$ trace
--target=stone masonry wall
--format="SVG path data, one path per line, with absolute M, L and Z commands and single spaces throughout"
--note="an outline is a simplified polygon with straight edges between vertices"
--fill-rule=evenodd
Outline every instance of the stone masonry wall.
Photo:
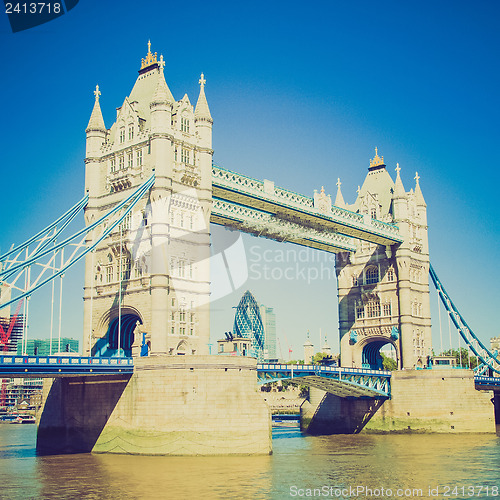
M 56 442 L 61 452 L 122 453 L 156 455 L 271 454 L 271 421 L 269 409 L 258 393 L 254 359 L 207 356 L 153 356 L 135 359 L 135 373 L 127 383 L 117 381 L 108 383 L 109 377 L 93 377 L 57 380 L 48 393 L 39 426 L 37 448 L 42 452 L 53 453 Z

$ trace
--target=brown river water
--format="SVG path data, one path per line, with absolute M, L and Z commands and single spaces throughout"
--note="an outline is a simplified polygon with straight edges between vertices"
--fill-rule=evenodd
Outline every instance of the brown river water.
M 352 498 L 366 499 L 379 498 L 467 498 L 500 499 L 500 439 L 494 435 L 378 435 L 368 434 L 316 437 L 302 435 L 297 427 L 273 427 L 273 456 L 195 457 L 160 457 L 86 454 L 37 457 L 35 451 L 36 425 L 1 424 L 0 429 L 0 499 L 233 499 Z

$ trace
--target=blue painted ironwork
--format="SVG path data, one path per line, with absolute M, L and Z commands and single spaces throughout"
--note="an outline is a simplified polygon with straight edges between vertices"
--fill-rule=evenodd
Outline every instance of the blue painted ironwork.
M 25 378 L 34 377 L 46 378 L 71 375 L 75 376 L 80 375 L 99 375 L 106 374 L 110 375 L 123 374 L 132 374 L 134 369 L 133 358 L 103 358 L 71 356 L 26 356 L 0 355 L 0 377 L 21 377 Z
M 33 257 L 38 255 L 50 245 L 57 240 L 58 237 L 79 213 L 84 210 L 88 202 L 89 196 L 86 195 L 65 213 L 45 228 L 23 243 L 17 246 L 0 256 L 0 276 L 4 282 L 14 273 L 11 269 L 16 264 L 25 260 L 21 255 L 27 248 L 35 242 L 39 242 L 29 256 Z
M 474 369 L 475 374 L 478 375 L 483 375 L 489 371 L 489 367 L 487 364 L 481 363 Z M 493 352 L 493 356 L 497 358 L 498 356 L 498 350 L 495 349 Z
M 478 376 L 474 376 L 475 388 L 479 390 L 500 390 L 500 377 Z
M 257 364 L 257 370 L 258 380 L 260 385 L 281 380 L 292 380 L 302 385 L 310 385 L 345 398 L 390 398 L 390 384 L 391 372 L 375 370 L 315 365 Z
M 488 371 L 500 374 L 500 360 L 497 353 L 491 352 L 479 339 L 470 328 L 450 298 L 432 266 L 430 264 L 429 272 L 436 289 L 447 312 L 454 325 L 468 346 L 481 363 L 481 370 L 483 374 L 486 371 L 483 365 L 487 366 Z
M 79 261 L 87 254 L 95 249 L 125 218 L 148 190 L 153 186 L 155 179 L 154 174 L 129 196 L 96 221 L 60 242 L 48 247 L 43 243 L 43 250 L 39 249 L 33 252 L 23 261 L 18 260 L 0 272 L 0 279 L 5 281 L 6 276 L 12 277 L 16 272 L 18 277 L 26 268 L 35 264 L 40 264 L 41 258 L 52 256 L 48 264 L 42 265 L 43 268 L 38 278 L 22 293 L 0 304 L 1 308 L 6 307 L 23 298 L 31 296 L 34 292 L 57 277 L 62 275 L 71 267 Z M 70 245 L 75 245 L 77 248 L 69 259 L 59 269 L 55 269 L 54 261 L 56 252 Z M 86 235 L 100 225 L 104 228 L 100 236 L 87 246 L 83 242 L 75 243 L 79 237 L 85 239 Z M 53 271 L 48 278 L 42 279 L 43 273 L 49 269 Z M 32 237 L 28 242 L 34 242 Z
M 286 220 L 293 220 L 298 217 L 305 228 L 317 225 L 327 229 L 333 229 L 343 235 L 368 241 L 378 244 L 390 245 L 396 243 L 400 243 L 404 240 L 399 233 L 399 228 L 395 225 L 376 220 L 362 214 L 355 213 L 348 210 L 333 206 L 326 212 L 319 211 L 314 205 L 314 199 L 274 186 L 273 182 L 268 185 L 264 182 L 223 168 L 213 163 L 212 168 L 212 181 L 213 197 L 270 213 L 274 215 L 278 214 Z M 243 226 L 241 230 L 246 230 Z
M 251 339 L 252 343 L 251 356 L 262 359 L 263 355 L 265 340 L 264 328 L 258 304 L 250 291 L 246 291 L 240 301 L 237 307 L 235 317 L 233 329 L 233 336 Z
M 279 241 L 286 241 L 308 247 L 316 248 L 334 253 L 344 251 L 355 252 L 357 248 L 352 238 L 340 234 L 334 230 L 323 228 L 319 229 L 289 220 L 258 208 L 253 208 L 233 202 L 213 197 L 213 201 L 211 213 L 211 222 L 217 224 Z

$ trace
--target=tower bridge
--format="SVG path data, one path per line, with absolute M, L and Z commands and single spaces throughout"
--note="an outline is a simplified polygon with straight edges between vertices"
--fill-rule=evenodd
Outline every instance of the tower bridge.
M 114 389 L 104 389 L 105 379 L 89 381 L 65 383 L 63 378 L 48 388 L 46 412 L 55 412 L 56 430 L 45 419 L 40 443 L 61 435 L 67 401 L 73 401 L 76 421 L 79 405 L 91 405 L 90 397 L 105 401 L 93 442 L 86 440 L 82 450 L 118 451 L 172 453 L 177 431 L 190 438 L 189 453 L 216 453 L 229 431 L 215 423 L 234 414 L 242 449 L 251 454 L 269 451 L 269 424 L 265 404 L 255 393 L 255 369 L 263 380 L 293 376 L 293 368 L 255 366 L 252 360 L 225 360 L 208 355 L 211 281 L 210 222 L 263 237 L 335 253 L 339 303 L 339 327 L 342 368 L 336 371 L 297 368 L 306 382 L 341 397 L 352 396 L 386 401 L 390 394 L 389 374 L 373 372 L 382 368 L 379 350 L 388 343 L 394 347 L 399 369 L 408 370 L 399 377 L 427 365 L 432 346 L 428 275 L 430 269 L 426 205 L 416 173 L 414 187 L 405 191 L 398 164 L 394 181 L 377 149 L 353 205 L 345 202 L 339 179 L 335 201 L 321 189 L 310 197 L 278 187 L 271 180 L 258 180 L 223 168 L 213 163 L 212 134 L 213 121 L 205 93 L 206 80 L 201 73 L 197 103 L 193 106 L 187 94 L 175 101 L 165 79 L 163 57 L 151 52 L 149 47 L 132 90 L 117 110 L 116 120 L 108 129 L 101 111 L 101 91 L 96 87 L 94 105 L 86 131 L 85 197 L 56 222 L 26 242 L 1 256 L 0 279 L 11 284 L 8 294 L 2 293 L 1 309 L 24 297 L 26 311 L 32 293 L 61 275 L 79 260 L 85 258 L 83 349 L 86 359 L 109 359 L 131 356 L 134 361 L 133 385 L 120 378 Z M 477 352 L 483 349 L 441 286 L 439 293 L 461 334 Z M 83 210 L 86 228 L 61 241 L 61 231 Z M 498 371 L 498 354 L 487 351 L 480 359 L 489 370 Z M 160 429 L 164 444 L 157 449 L 148 429 Z M 148 413 L 150 404 L 158 404 L 170 417 L 160 417 Z M 191 416 L 208 412 L 211 424 Z M 495 381 L 483 381 L 483 387 L 496 387 Z M 36 278 L 30 271 L 36 267 L 42 270 Z M 375 413 L 377 405 L 363 409 Z M 73 246 L 70 257 L 63 251 Z M 214 405 L 221 397 L 224 404 Z

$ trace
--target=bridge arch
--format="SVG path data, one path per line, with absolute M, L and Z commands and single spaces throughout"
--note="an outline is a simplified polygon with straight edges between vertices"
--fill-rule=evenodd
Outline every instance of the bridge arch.
M 119 316 L 117 307 L 109 310 L 102 316 L 97 329 L 101 338 L 96 342 L 92 350 L 92 355 L 102 357 L 109 357 L 118 355 L 121 353 L 126 356 L 131 356 L 134 344 L 143 339 L 136 338 L 136 327 L 143 324 L 143 320 L 142 316 L 138 310 L 132 307 L 126 306 L 121 308 L 121 319 Z M 118 350 L 118 345 L 120 348 L 120 353 Z
M 362 344 L 360 344 L 362 355 L 362 367 L 375 370 L 383 369 L 383 359 L 380 352 L 382 348 L 388 344 L 394 347 L 396 354 L 396 360 L 398 367 L 399 365 L 400 355 L 397 346 L 394 341 L 390 340 L 385 337 L 373 337 L 368 339 Z

